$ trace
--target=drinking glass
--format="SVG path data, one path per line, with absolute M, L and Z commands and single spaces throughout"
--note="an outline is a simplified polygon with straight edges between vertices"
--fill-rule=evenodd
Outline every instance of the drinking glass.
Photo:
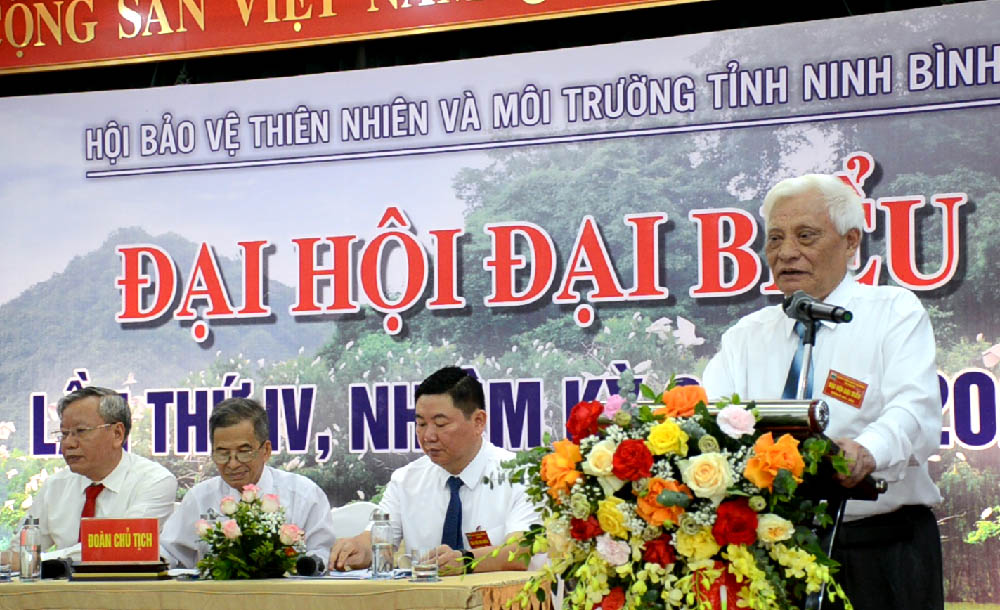
M 9 582 L 11 581 L 15 550 L 12 547 L 13 540 L 0 540 L 0 568 L 0 583 Z
M 429 548 L 415 548 L 410 551 L 411 567 L 411 582 L 435 582 L 440 580 L 438 573 L 438 551 L 436 546 Z

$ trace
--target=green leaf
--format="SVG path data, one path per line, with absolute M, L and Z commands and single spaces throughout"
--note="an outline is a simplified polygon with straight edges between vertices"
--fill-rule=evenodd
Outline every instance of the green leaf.
M 640 391 L 643 397 L 649 400 L 655 401 L 658 400 L 658 395 L 650 388 L 644 384 L 640 384 Z
M 786 469 L 780 469 L 774 480 L 774 493 L 788 500 L 793 495 L 798 485 L 791 472 Z
M 665 507 L 677 506 L 685 508 L 689 505 L 691 500 L 689 496 L 682 492 L 667 490 L 665 490 L 659 493 L 656 500 L 659 504 Z

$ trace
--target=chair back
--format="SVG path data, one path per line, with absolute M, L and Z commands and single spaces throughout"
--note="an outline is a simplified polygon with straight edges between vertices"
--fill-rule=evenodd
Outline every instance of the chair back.
M 371 513 L 379 505 L 366 501 L 359 501 L 331 509 L 331 515 L 335 535 L 339 538 L 352 537 L 364 532 L 370 520 Z

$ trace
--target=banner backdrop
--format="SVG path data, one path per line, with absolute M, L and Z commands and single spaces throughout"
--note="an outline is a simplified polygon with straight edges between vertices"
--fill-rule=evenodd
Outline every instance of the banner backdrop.
M 411 34 L 698 1 L 694 0 L 414 0 L 215 0 L 179 0 L 170 3 L 163 0 L 44 0 L 38 1 L 0 0 L 0 74 L 5 73 L 136 62 L 303 46 L 342 41 Z
M 272 80 L 0 100 L 0 233 L 0 421 L 3 523 L 10 528 L 61 459 L 51 434 L 59 426 L 53 405 L 66 390 L 90 383 L 121 389 L 134 409 L 131 450 L 155 456 L 177 473 L 182 489 L 215 472 L 207 457 L 210 406 L 230 395 L 251 395 L 267 404 L 276 454 L 271 463 L 311 476 L 337 505 L 375 494 L 393 469 L 418 456 L 411 399 L 415 383 L 444 364 L 473 368 L 487 387 L 490 439 L 515 451 L 563 436 L 567 408 L 618 391 L 618 372 L 628 366 L 647 384 L 662 387 L 673 373 L 697 379 L 726 329 L 740 316 L 779 298 L 763 260 L 759 204 L 766 189 L 781 178 L 809 171 L 838 172 L 864 196 L 868 222 L 856 268 L 862 281 L 905 285 L 921 297 L 936 328 L 944 429 L 932 470 L 947 499 L 937 510 L 945 534 L 948 599 L 1000 603 L 1000 563 L 994 524 L 1000 505 L 997 411 L 1000 324 L 996 258 L 1000 248 L 1000 174 L 997 127 L 1000 122 L 1000 2 L 985 3 L 515 56 Z

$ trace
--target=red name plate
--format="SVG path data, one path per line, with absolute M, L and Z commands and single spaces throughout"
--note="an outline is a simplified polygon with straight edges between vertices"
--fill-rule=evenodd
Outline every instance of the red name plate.
M 81 524 L 82 562 L 134 562 L 155 561 L 159 560 L 158 537 L 158 519 L 121 519 L 83 518 Z

